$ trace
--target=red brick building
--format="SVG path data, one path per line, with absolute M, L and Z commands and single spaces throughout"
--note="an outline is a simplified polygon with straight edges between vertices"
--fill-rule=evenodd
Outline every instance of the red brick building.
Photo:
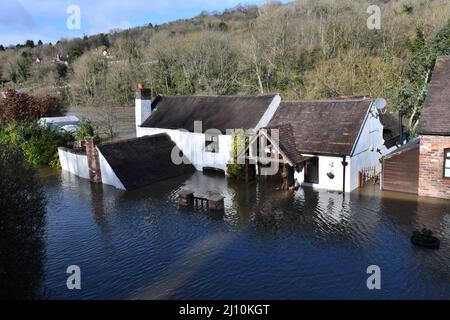
M 450 199 L 450 56 L 446 56 L 437 58 L 436 64 L 429 87 L 428 93 L 421 116 L 419 128 L 420 142 L 419 177 L 418 191 L 419 195 Z

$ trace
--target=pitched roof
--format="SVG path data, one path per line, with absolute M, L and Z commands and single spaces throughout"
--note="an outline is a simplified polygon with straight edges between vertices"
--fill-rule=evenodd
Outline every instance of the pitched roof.
M 436 64 L 433 73 L 431 80 L 428 87 L 428 92 L 420 119 L 419 130 L 419 134 L 442 135 L 450 135 L 450 56 L 442 56 L 437 58 Z
M 310 100 L 286 102 L 282 102 L 269 125 L 271 127 L 286 124 L 290 124 L 298 151 L 304 154 L 317 154 L 338 156 L 351 155 L 353 148 L 365 119 L 372 101 L 371 99 L 351 99 L 343 100 L 339 99 L 337 100 Z
M 276 95 L 275 93 L 270 95 L 250 96 L 218 96 L 206 95 L 176 96 L 159 96 L 152 105 L 153 112 L 143 123 L 140 127 L 146 127 L 172 129 L 185 129 L 194 133 L 194 121 L 202 121 L 203 132 L 209 129 L 217 129 L 224 133 L 229 129 L 242 129 L 246 130 L 255 128 L 265 113 Z
M 383 159 L 388 159 L 397 155 L 402 154 L 409 151 L 420 147 L 420 138 L 418 137 L 414 139 L 405 144 L 393 151 L 383 157 Z
M 283 154 L 288 158 L 287 160 L 291 162 L 292 165 L 298 164 L 306 160 L 308 158 L 303 157 L 296 147 L 295 140 L 291 124 L 285 124 L 276 126 L 264 128 L 266 129 L 270 138 L 273 138 L 272 131 L 274 129 L 279 130 L 278 143 L 278 147 Z M 272 144 L 277 142 L 272 140 Z
M 107 143 L 98 145 L 99 152 L 103 155 L 114 172 L 127 190 L 135 189 L 152 184 L 156 182 L 194 172 L 195 168 L 189 164 L 175 165 L 170 157 L 175 144 L 166 133 L 158 135 L 148 136 Z

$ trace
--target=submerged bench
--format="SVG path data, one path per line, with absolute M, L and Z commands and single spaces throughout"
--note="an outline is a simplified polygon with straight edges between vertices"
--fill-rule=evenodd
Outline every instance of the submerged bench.
M 184 190 L 179 193 L 179 205 L 184 207 L 189 206 L 194 206 L 194 205 L 198 207 L 199 205 L 203 208 L 205 204 L 207 209 L 214 211 L 219 211 L 224 210 L 224 201 L 225 197 L 218 195 L 209 195 L 205 197 L 201 197 L 195 196 L 194 192 L 188 190 Z

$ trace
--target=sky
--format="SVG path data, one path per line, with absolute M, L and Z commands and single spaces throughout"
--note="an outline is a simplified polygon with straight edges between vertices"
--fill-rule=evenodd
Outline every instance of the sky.
M 0 0 L 0 44 L 5 46 L 23 43 L 27 40 L 33 40 L 36 44 L 39 39 L 46 43 L 50 42 L 54 43 L 61 38 L 71 38 L 108 32 L 112 29 L 124 29 L 151 23 L 155 25 L 180 19 L 193 17 L 204 11 L 222 11 L 240 4 L 262 4 L 265 0 Z M 67 10 L 74 5 L 80 9 L 80 29 L 76 28 L 76 19 L 72 14 L 76 11 Z M 70 28 L 66 25 L 69 19 Z

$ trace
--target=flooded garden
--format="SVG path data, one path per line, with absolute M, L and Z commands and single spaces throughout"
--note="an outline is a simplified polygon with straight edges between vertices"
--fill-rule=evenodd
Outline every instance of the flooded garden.
M 55 299 L 423 299 L 450 298 L 450 201 L 379 191 L 378 186 L 371 186 L 344 196 L 340 193 L 304 188 L 297 191 L 277 191 L 269 184 L 258 182 L 247 185 L 233 183 L 219 176 L 198 173 L 159 183 L 151 187 L 131 192 L 120 191 L 104 185 L 95 185 L 87 181 L 53 169 L 40 170 L 40 178 L 44 185 L 47 200 L 46 237 L 43 261 L 44 274 L 43 287 L 48 298 Z M 178 204 L 178 192 L 186 189 L 195 190 L 198 195 L 213 191 L 225 196 L 225 212 L 214 213 L 199 209 L 179 209 Z M 441 248 L 437 250 L 420 249 L 412 245 L 410 239 L 413 230 L 425 227 L 431 229 L 441 240 Z M 80 266 L 81 273 L 81 290 L 68 290 L 66 269 L 72 265 Z M 372 265 L 380 266 L 381 273 L 381 290 L 368 290 L 366 283 L 368 277 L 367 268 Z

